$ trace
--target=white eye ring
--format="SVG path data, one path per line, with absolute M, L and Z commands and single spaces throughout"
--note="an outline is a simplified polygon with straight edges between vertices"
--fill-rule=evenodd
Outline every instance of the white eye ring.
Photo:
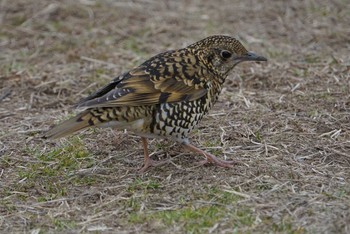
M 220 54 L 222 58 L 227 59 L 231 57 L 232 55 L 232 53 L 231 52 L 226 50 L 222 50 Z

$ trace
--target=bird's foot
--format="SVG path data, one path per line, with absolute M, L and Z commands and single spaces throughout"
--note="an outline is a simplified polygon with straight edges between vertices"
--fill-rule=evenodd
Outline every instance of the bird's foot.
M 184 146 L 187 150 L 198 153 L 204 155 L 206 159 L 199 162 L 198 164 L 201 165 L 207 164 L 209 163 L 214 164 L 218 166 L 228 168 L 232 168 L 233 166 L 233 164 L 239 164 L 239 162 L 235 161 L 228 161 L 220 159 L 219 159 L 215 156 L 200 149 L 188 143 L 186 144 L 184 144 Z
M 231 161 L 219 159 L 213 155 L 205 152 L 202 154 L 207 158 L 197 163 L 200 165 L 204 165 L 210 163 L 210 164 L 214 164 L 218 166 L 228 168 L 232 168 L 233 166 L 233 164 L 238 164 L 238 162 L 230 160 Z
M 151 167 L 155 167 L 163 165 L 169 161 L 164 160 L 166 161 L 157 161 L 153 160 L 150 158 L 149 158 L 145 160 L 144 163 L 143 167 L 140 170 L 139 168 L 139 173 L 143 173 Z

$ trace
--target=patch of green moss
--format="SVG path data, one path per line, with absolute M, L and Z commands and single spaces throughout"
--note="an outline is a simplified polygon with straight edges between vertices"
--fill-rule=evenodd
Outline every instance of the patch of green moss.
M 138 212 L 132 212 L 129 217 L 129 222 L 134 223 L 157 223 L 165 228 L 181 224 L 180 228 L 187 233 L 202 233 L 217 224 L 220 224 L 220 220 L 227 219 L 232 220 L 232 225 L 227 228 L 232 228 L 232 230 L 238 225 L 252 225 L 254 221 L 251 210 L 243 208 L 241 209 L 233 209 L 233 204 L 240 200 L 240 197 L 228 192 L 223 191 L 214 187 L 215 188 L 207 188 L 207 193 L 197 193 L 193 194 L 194 198 L 187 202 L 183 202 L 184 206 L 181 208 L 174 210 L 163 210 L 150 213 Z M 202 202 L 195 202 L 200 201 Z
M 68 142 L 55 148 L 48 152 L 43 152 L 39 149 L 26 149 L 29 156 L 33 157 L 33 161 L 27 164 L 28 165 L 18 172 L 20 183 L 17 184 L 15 189 L 19 191 L 27 192 L 30 190 L 36 190 L 41 191 L 39 196 L 36 197 L 38 202 L 53 200 L 66 195 L 68 190 L 67 186 L 71 183 L 76 184 L 80 184 L 88 181 L 91 185 L 95 180 L 92 178 L 75 175 L 75 171 L 81 168 L 88 168 L 93 165 L 93 161 L 83 143 L 78 137 L 74 137 Z

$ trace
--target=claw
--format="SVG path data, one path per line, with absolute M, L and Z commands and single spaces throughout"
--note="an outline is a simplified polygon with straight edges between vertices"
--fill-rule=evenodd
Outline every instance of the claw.
M 143 167 L 139 169 L 139 173 L 144 173 L 147 169 L 151 167 L 155 167 L 163 165 L 166 163 L 167 163 L 167 161 L 163 161 L 159 162 L 155 161 L 150 158 L 149 158 L 145 160 Z
M 205 156 L 207 158 L 197 163 L 200 165 L 204 165 L 209 163 L 214 164 L 221 167 L 228 168 L 232 168 L 233 166 L 233 164 L 237 164 L 240 162 L 232 161 L 228 161 L 220 159 L 219 159 L 215 156 L 200 149 L 190 144 L 184 144 L 184 147 L 189 150 L 193 152 L 199 153 Z

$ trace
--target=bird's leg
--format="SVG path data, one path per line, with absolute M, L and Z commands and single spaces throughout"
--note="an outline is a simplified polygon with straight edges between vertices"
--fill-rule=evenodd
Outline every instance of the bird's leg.
M 153 161 L 149 156 L 148 150 L 148 146 L 147 139 L 143 137 L 141 137 L 142 145 L 143 143 L 144 153 L 144 163 L 143 167 L 138 171 L 141 173 L 145 172 L 151 165 L 152 167 Z
M 153 166 L 154 167 L 159 166 L 164 164 L 166 162 L 157 162 L 151 159 L 148 152 L 148 148 L 147 139 L 145 137 L 141 137 L 142 142 L 144 150 L 144 163 L 143 167 L 139 170 L 140 173 L 144 173 L 148 168 Z
M 207 158 L 206 159 L 202 161 L 201 160 L 199 164 L 213 163 L 214 164 L 218 166 L 225 167 L 232 167 L 232 164 L 236 164 L 239 162 L 233 161 L 228 161 L 220 159 L 219 159 L 215 156 L 200 149 L 188 143 L 183 143 L 184 148 L 192 152 L 198 153 L 203 155 Z

